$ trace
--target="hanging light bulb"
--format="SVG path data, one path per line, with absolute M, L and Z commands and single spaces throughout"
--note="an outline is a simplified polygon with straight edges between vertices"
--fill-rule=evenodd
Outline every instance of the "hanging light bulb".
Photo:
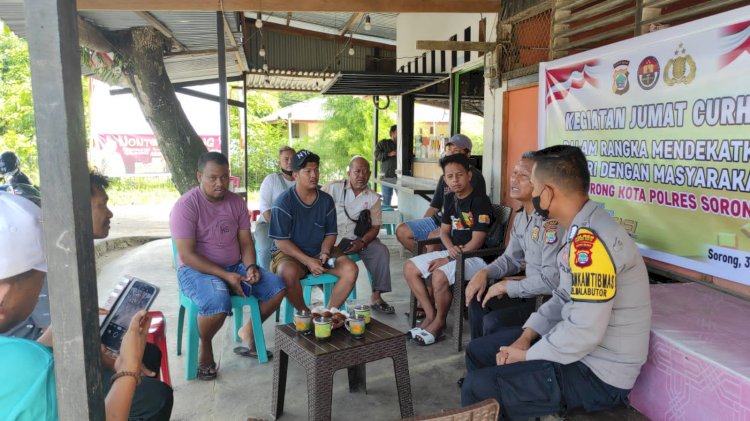
M 260 51 L 259 49 L 258 53 L 260 57 L 265 57 L 266 55 L 266 51 L 264 46 L 261 46 Z
M 351 56 L 353 56 L 355 53 L 355 51 L 353 47 L 350 47 L 348 50 L 348 54 Z
M 368 14 L 365 19 L 365 23 L 364 28 L 366 31 L 370 31 L 372 28 L 370 15 Z
M 256 28 L 261 29 L 263 26 L 262 16 L 261 13 L 257 13 L 257 17 L 255 22 L 255 26 Z
M 267 63 L 264 63 L 262 67 L 263 67 L 263 70 L 267 72 L 269 69 L 269 67 Z

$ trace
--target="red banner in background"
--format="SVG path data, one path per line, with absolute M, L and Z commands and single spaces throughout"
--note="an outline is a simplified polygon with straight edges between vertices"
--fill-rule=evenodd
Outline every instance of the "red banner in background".
M 155 135 L 151 134 L 99 134 L 97 140 L 99 154 L 98 167 L 105 175 L 116 176 L 126 174 L 145 174 L 168 173 L 169 171 L 161 153 Z M 221 151 L 221 144 L 219 135 L 199 135 L 209 151 Z

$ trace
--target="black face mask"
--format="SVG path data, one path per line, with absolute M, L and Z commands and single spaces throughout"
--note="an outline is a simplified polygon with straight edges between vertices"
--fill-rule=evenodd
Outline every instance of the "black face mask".
M 549 207 L 546 209 L 542 209 L 541 206 L 541 192 L 539 196 L 532 196 L 532 204 L 534 208 L 536 213 L 544 219 L 548 219 L 549 217 Z M 542 190 L 542 194 L 543 192 L 545 190 Z
M 288 176 L 292 176 L 293 172 L 294 171 L 290 171 L 284 170 L 282 167 L 281 172 L 284 174 Z

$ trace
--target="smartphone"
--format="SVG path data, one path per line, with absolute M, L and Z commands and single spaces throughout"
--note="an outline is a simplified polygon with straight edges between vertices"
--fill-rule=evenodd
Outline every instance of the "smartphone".
M 138 312 L 142 310 L 148 310 L 153 303 L 159 291 L 159 287 L 135 277 L 130 277 L 130 281 L 123 292 L 119 296 L 100 328 L 101 340 L 102 344 L 109 350 L 116 353 L 120 350 L 122 339 L 128 329 L 133 316 Z
M 346 253 L 352 246 L 353 240 L 346 238 L 344 238 L 339 242 L 338 247 L 342 252 Z

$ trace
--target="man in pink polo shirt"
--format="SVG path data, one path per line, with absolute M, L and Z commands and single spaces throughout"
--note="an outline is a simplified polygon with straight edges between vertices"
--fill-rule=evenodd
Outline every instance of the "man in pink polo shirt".
M 213 358 L 212 339 L 224 323 L 227 314 L 232 312 L 230 295 L 246 296 L 251 294 L 259 300 L 261 314 L 263 321 L 278 308 L 284 295 L 285 284 L 278 276 L 256 265 L 256 253 L 250 230 L 250 223 L 245 202 L 240 196 L 228 191 L 229 175 L 229 163 L 225 156 L 217 152 L 209 152 L 202 155 L 198 163 L 197 178 L 200 184 L 186 193 L 177 201 L 170 215 L 170 229 L 179 254 L 178 280 L 180 291 L 199 306 L 198 328 L 200 337 L 198 379 L 209 380 L 216 377 L 216 365 Z M 248 348 L 241 347 L 234 350 L 242 356 L 257 357 L 251 326 L 250 321 L 239 333 L 248 343 Z

